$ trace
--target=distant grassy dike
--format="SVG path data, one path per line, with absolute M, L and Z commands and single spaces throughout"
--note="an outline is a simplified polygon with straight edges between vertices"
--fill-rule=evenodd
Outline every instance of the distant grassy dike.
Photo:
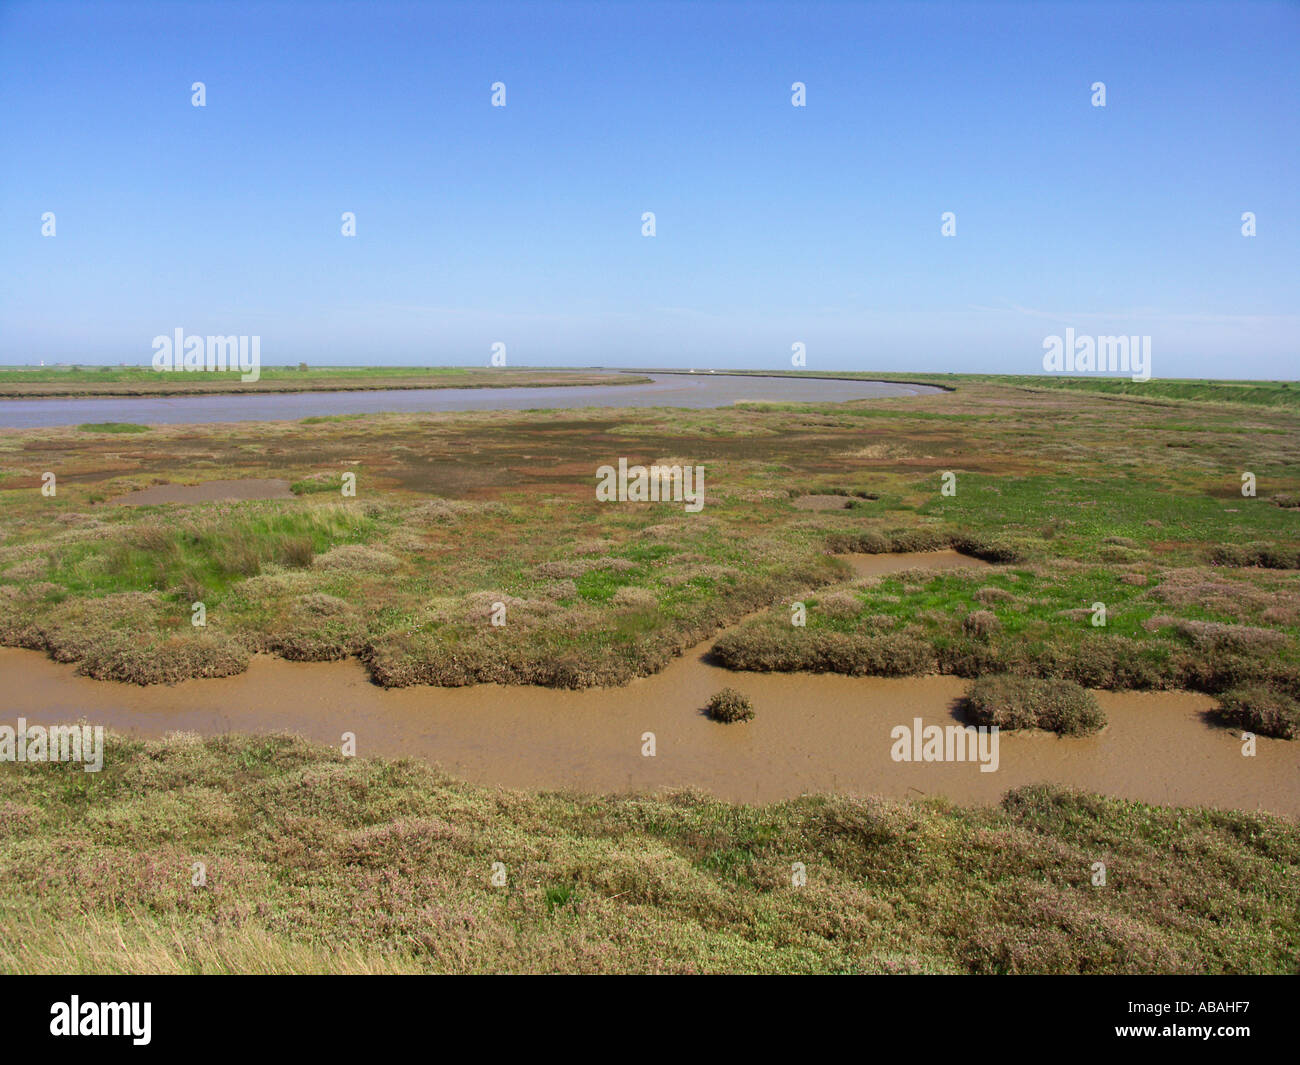
M 817 371 L 781 372 L 771 374 L 775 376 L 805 376 L 829 378 L 848 378 L 929 384 L 952 387 L 962 384 L 990 384 L 1030 389 L 1041 389 L 1131 397 L 1148 400 L 1167 400 L 1231 404 L 1300 409 L 1300 382 L 1235 380 L 1156 378 L 1141 383 L 1121 376 L 1019 375 Z M 735 371 L 742 374 L 753 374 L 761 371 Z
M 186 394 L 512 387 L 556 387 L 580 385 L 617 385 L 641 383 L 649 379 L 635 375 L 591 370 L 557 370 L 520 368 L 412 367 L 318 368 L 263 367 L 257 382 L 242 382 L 239 372 L 159 372 L 149 367 L 100 367 L 36 368 L 0 367 L 0 398 L 179 395 Z

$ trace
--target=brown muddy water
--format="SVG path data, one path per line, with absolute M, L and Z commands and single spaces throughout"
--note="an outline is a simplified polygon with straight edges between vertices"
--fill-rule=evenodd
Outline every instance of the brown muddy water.
M 998 770 L 984 773 L 976 762 L 899 762 L 890 757 L 895 726 L 956 724 L 967 681 L 955 677 L 857 678 L 830 675 L 734 673 L 708 663 L 709 639 L 658 673 L 620 688 L 573 691 L 491 685 L 462 688 L 379 689 L 356 662 L 295 663 L 258 655 L 243 675 L 148 688 L 90 680 L 34 651 L 0 648 L 0 675 L 5 677 L 0 723 L 66 723 L 82 720 L 138 735 L 158 736 L 177 730 L 203 733 L 288 731 L 337 748 L 345 731 L 355 733 L 358 755 L 419 757 L 473 782 L 511 787 L 624 793 L 690 785 L 732 801 L 765 802 L 817 791 L 907 797 L 937 794 L 961 803 L 994 804 L 1010 787 L 1046 781 L 1152 803 L 1213 806 L 1300 816 L 1300 743 L 1259 737 L 1255 757 L 1244 757 L 1238 735 L 1206 721 L 1214 699 L 1195 693 L 1097 693 L 1110 725 L 1093 738 L 1063 738 L 1041 733 L 1000 735 Z M 751 697 L 757 717 L 749 723 L 726 725 L 711 722 L 701 711 L 710 695 L 729 684 Z M 858 556 L 859 572 L 876 574 L 909 568 L 979 564 L 954 552 L 921 555 Z M 656 754 L 644 757 L 645 733 L 654 733 Z

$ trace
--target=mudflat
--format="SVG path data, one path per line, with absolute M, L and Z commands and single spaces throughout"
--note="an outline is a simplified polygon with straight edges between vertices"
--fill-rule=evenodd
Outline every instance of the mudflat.
M 192 485 L 166 484 L 140 490 L 109 500 L 114 505 L 139 505 L 281 499 L 294 499 L 289 480 L 276 478 L 252 478 L 237 480 L 214 480 Z

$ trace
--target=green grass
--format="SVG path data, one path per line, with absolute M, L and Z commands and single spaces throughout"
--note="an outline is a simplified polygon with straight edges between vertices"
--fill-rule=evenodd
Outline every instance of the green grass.
M 1030 387 L 1137 397 L 1292 408 L 1300 408 L 1300 382 L 1273 382 L 1155 379 L 1144 382 L 1136 382 L 1126 378 L 1035 377 L 1010 377 L 1006 383 Z
M 290 491 L 295 495 L 305 495 L 326 493 L 341 494 L 342 480 L 341 475 L 325 475 L 293 482 L 290 486 Z
M 356 413 L 352 414 L 346 414 L 315 416 L 311 416 L 300 419 L 300 423 L 304 425 L 311 425 L 337 423 L 341 422 L 354 421 L 365 417 L 366 415 L 362 413 Z
M 248 508 L 232 518 L 215 521 L 202 512 L 185 521 L 143 525 L 124 538 L 72 544 L 51 553 L 49 571 L 43 576 L 75 596 L 99 596 L 128 591 L 169 591 L 179 587 L 188 589 L 182 598 L 207 597 L 210 603 L 218 603 L 232 585 L 258 574 L 267 566 L 307 566 L 315 555 L 341 543 L 360 543 L 372 534 L 376 524 L 358 509 L 339 506 L 296 511 L 273 507 Z M 157 508 L 154 515 L 162 517 L 167 508 Z
M 85 432 L 112 433 L 120 433 L 131 434 L 148 432 L 150 427 L 133 423 L 115 422 L 104 422 L 100 423 L 85 423 L 77 426 L 78 430 Z
M 1111 468 L 1090 470 L 1086 463 L 1076 472 L 1010 477 L 958 472 L 956 496 L 940 497 L 936 492 L 916 511 L 921 515 L 941 520 L 978 535 L 1027 536 L 1050 542 L 1051 555 L 1085 560 L 1096 557 L 1106 537 L 1121 537 L 1135 541 L 1141 550 L 1171 540 L 1209 545 L 1294 538 L 1297 530 L 1296 515 L 1259 499 L 1244 499 L 1239 495 L 1240 479 L 1226 470 L 1215 494 L 1171 491 L 1168 482 L 1138 472 Z M 1281 468 L 1255 471 L 1265 484 L 1286 474 Z
M 877 672 L 881 662 L 897 661 L 891 673 L 941 672 L 973 677 L 1008 672 L 1073 681 L 1090 687 L 1129 689 L 1186 688 L 1220 694 L 1244 684 L 1261 684 L 1294 699 L 1300 679 L 1300 590 L 1291 574 L 1246 573 L 1189 568 L 1162 575 L 1145 563 L 1093 564 L 1061 561 L 995 570 L 888 576 L 820 591 L 809 598 L 806 625 L 791 627 L 788 612 L 780 606 L 721 637 L 714 650 L 722 663 L 738 669 Z M 974 631 L 967 622 L 974 618 L 986 618 Z

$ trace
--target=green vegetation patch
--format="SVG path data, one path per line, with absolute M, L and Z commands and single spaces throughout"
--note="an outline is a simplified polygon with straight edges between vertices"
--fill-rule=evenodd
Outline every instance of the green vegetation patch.
M 945 572 L 918 570 L 842 584 L 817 591 L 807 599 L 804 626 L 791 625 L 789 609 L 777 608 L 721 636 L 712 651 L 719 663 L 736 670 L 829 672 L 888 675 L 942 672 L 971 678 L 1003 673 L 1068 681 L 1088 687 L 1124 690 L 1181 688 L 1216 693 L 1244 684 L 1263 685 L 1290 699 L 1300 695 L 1300 585 L 1294 576 L 1251 571 L 1224 571 L 1205 566 L 1163 571 L 1144 565 L 1093 565 L 1062 561 L 1046 564 Z
M 121 422 L 102 422 L 100 423 L 84 423 L 77 426 L 78 430 L 85 432 L 128 434 L 142 433 L 150 431 L 150 427 L 145 425 Z
M 377 524 L 355 507 L 336 505 L 297 510 L 263 503 L 221 506 L 179 516 L 157 507 L 152 521 L 132 523 L 126 536 L 76 542 L 51 550 L 44 578 L 79 596 L 134 591 L 175 591 L 185 601 L 207 597 L 214 603 L 236 582 L 260 574 L 266 567 L 301 568 L 311 566 L 314 556 L 338 544 L 363 542 L 372 534 Z

